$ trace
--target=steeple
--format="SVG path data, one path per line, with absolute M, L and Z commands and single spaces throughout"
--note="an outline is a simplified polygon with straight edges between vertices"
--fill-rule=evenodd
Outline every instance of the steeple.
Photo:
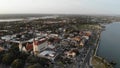
M 39 52 L 38 46 L 39 44 L 38 45 L 38 40 L 35 39 L 35 28 L 33 28 L 33 49 L 34 55 L 38 54 L 36 53 Z
M 23 46 L 22 48 L 22 44 L 23 43 L 19 42 L 19 51 L 22 51 Z

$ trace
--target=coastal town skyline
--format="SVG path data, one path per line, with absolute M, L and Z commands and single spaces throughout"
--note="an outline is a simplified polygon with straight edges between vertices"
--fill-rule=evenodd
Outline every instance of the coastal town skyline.
M 120 68 L 120 52 L 119 54 L 120 48 L 120 31 L 118 31 L 120 28 L 120 11 L 119 7 L 120 5 L 120 1 L 118 0 L 0 0 L 0 68 Z

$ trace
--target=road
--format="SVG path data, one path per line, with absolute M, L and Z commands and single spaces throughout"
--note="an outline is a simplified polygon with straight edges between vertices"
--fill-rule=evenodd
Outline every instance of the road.
M 81 55 L 76 56 L 74 62 L 75 68 L 92 68 L 92 66 L 90 66 L 90 60 L 93 55 L 94 51 L 94 49 L 97 47 L 93 45 L 89 46 L 86 46 L 79 50 L 80 54 Z M 72 68 L 70 65 L 69 68 Z
M 71 65 L 67 65 L 66 68 L 92 68 L 90 65 L 90 59 L 92 56 L 94 51 L 93 50 L 93 46 L 89 47 L 85 47 L 79 50 L 81 54 L 74 58 L 73 61 L 74 63 Z
M 90 58 L 92 57 L 93 51 L 91 50 L 94 50 L 90 47 L 87 53 L 86 57 L 85 57 L 83 62 L 79 68 L 91 68 L 90 63 Z

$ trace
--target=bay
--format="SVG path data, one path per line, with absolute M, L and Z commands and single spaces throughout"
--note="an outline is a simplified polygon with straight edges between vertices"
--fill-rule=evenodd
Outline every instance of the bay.
M 100 43 L 97 54 L 99 55 L 97 56 L 100 56 L 104 58 L 109 61 L 109 62 L 114 61 L 118 64 L 113 67 L 116 68 L 120 68 L 120 22 L 115 22 L 107 25 L 106 26 L 106 30 L 102 32 L 101 37 Z

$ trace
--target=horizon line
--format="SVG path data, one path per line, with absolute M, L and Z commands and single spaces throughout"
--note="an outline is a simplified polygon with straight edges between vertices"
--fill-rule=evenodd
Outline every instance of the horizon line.
M 73 13 L 75 14 L 69 13 L 3 13 L 1 14 L 0 12 L 0 15 L 16 15 L 14 14 L 18 15 L 16 14 L 20 15 L 24 14 L 28 15 L 32 14 L 30 15 L 34 14 L 37 15 L 35 14 L 44 15 L 92 15 L 105 16 L 120 16 L 120 14 L 79 14 L 75 13 L 77 14 Z

